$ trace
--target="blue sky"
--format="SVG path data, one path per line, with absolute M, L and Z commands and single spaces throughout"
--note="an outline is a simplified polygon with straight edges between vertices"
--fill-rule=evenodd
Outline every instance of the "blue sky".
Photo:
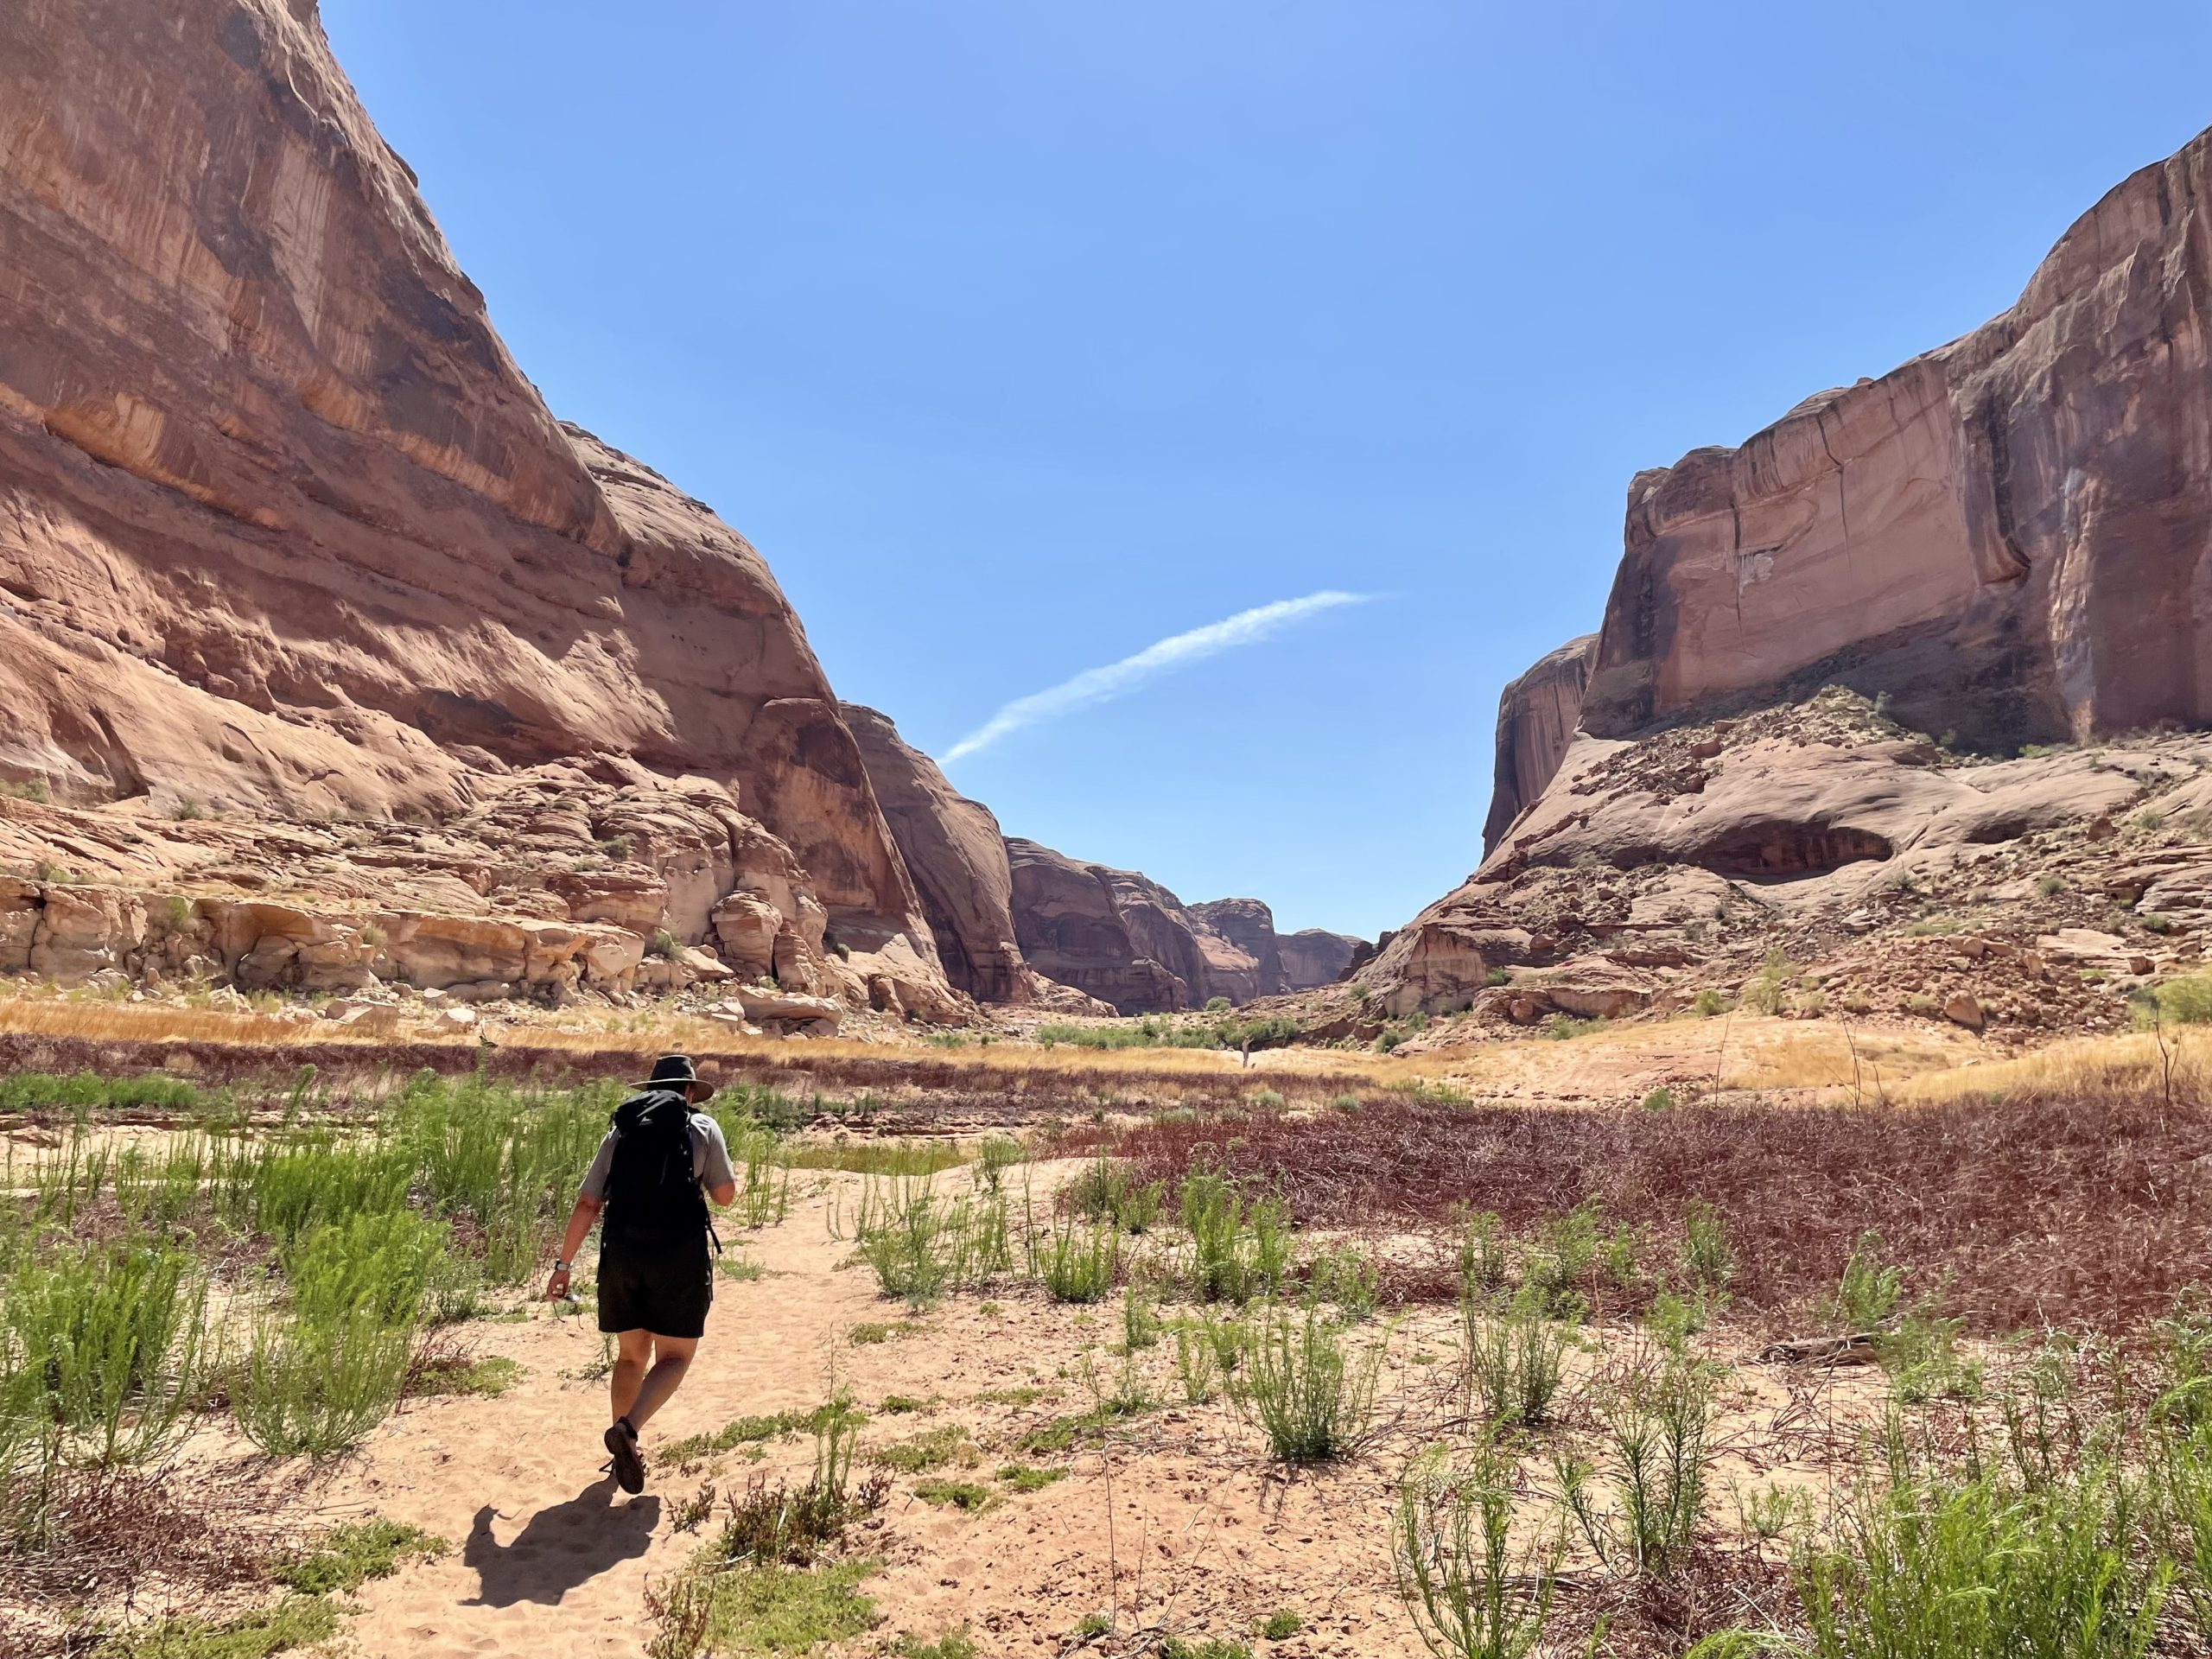
M 709 501 L 772 562 L 841 695 L 884 709 L 916 745 L 944 756 L 1008 704 L 1243 613 L 1321 593 L 1365 596 L 1281 614 L 1226 648 L 1187 650 L 995 737 L 950 769 L 1015 834 L 1154 875 L 1189 899 L 1252 893 L 1273 903 L 1281 925 L 1374 932 L 1402 923 L 1476 864 L 1498 689 L 1537 654 L 1596 625 L 1617 558 L 1628 477 L 1704 443 L 1738 442 L 1812 391 L 1889 368 L 2009 305 L 2049 244 L 2107 188 L 2211 124 L 2212 6 L 2188 3 L 1546 4 L 1509 7 L 1411 0 L 935 0 L 929 5 L 741 0 L 322 0 L 336 51 L 550 404 Z

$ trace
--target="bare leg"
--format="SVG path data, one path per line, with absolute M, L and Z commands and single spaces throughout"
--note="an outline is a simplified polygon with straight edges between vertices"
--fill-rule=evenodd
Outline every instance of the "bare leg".
M 652 1356 L 654 1339 L 651 1332 L 639 1329 L 620 1332 L 618 1354 L 610 1376 L 611 1421 L 619 1421 L 633 1411 Z
M 678 1338 L 656 1336 L 649 1338 L 655 1361 L 634 1390 L 627 1410 L 616 1414 L 627 1416 L 633 1428 L 641 1428 L 677 1389 L 687 1371 L 697 1347 L 699 1338 Z

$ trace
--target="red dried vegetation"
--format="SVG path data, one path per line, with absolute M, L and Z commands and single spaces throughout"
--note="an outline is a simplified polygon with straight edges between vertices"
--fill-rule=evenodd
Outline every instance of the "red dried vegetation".
M 1394 1101 L 1311 1117 L 1272 1114 L 1162 1119 L 1114 1137 L 1096 1131 L 1071 1138 L 1114 1145 L 1149 1178 L 1173 1182 L 1195 1167 L 1214 1167 L 1281 1192 L 1302 1224 L 1370 1230 L 1444 1224 L 1458 1205 L 1497 1212 L 1510 1230 L 1523 1231 L 1594 1198 L 1611 1224 L 1648 1225 L 1678 1237 L 1686 1205 L 1701 1200 L 1722 1212 L 1736 1254 L 1735 1299 L 1754 1309 L 1803 1309 L 1833 1289 L 1856 1239 L 1878 1229 L 1887 1258 L 1911 1267 L 1910 1287 L 1985 1333 L 2054 1325 L 2112 1330 L 2136 1327 L 2166 1313 L 2180 1288 L 2212 1281 L 2212 1111 L 2150 1099 L 2101 1097 L 2065 1100 L 2024 1098 L 1907 1109 L 1714 1106 L 1669 1112 L 1608 1113 L 1510 1106 L 1465 1108 Z

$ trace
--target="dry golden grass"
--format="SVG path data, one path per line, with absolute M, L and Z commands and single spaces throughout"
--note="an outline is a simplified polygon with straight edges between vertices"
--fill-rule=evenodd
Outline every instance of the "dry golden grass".
M 2181 1027 L 2164 1033 L 2163 1055 L 2159 1038 L 2148 1032 L 2068 1040 L 2010 1059 L 1988 1061 L 1914 1077 L 1896 1091 L 1898 1097 L 1934 1102 L 1955 1102 L 1977 1096 L 2023 1093 L 2068 1096 L 2120 1090 L 2163 1096 L 2170 1070 L 2175 1096 L 2202 1099 L 2212 1094 L 2212 1030 Z
M 0 1000 L 0 1031 L 93 1041 L 181 1041 L 254 1046 L 295 1044 L 304 1040 L 370 1044 L 391 1039 L 367 1036 L 330 1022 L 298 1020 L 282 1014 L 255 1011 L 238 1012 L 152 1001 L 141 1004 L 44 995 Z

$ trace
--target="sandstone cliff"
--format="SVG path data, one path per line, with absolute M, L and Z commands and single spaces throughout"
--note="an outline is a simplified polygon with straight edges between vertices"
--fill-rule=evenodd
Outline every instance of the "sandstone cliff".
M 2123 1017 L 2065 969 L 2095 937 L 2095 984 L 2115 987 L 2164 962 L 2190 960 L 2211 817 L 2191 804 L 2211 756 L 2198 740 L 2120 735 L 2212 721 L 2212 132 L 2116 188 L 2068 231 L 2004 316 L 1882 377 L 1810 397 L 1738 448 L 1701 449 L 1630 483 L 1623 556 L 1599 635 L 1553 652 L 1501 698 L 1497 772 L 1482 868 L 1357 969 L 1357 989 L 1391 1015 L 1470 1007 L 1519 1019 L 1621 1014 L 1726 983 L 1776 947 L 1836 957 L 1821 981 L 1877 1007 L 1908 996 L 1969 1025 Z M 2088 744 L 2072 755 L 2005 760 L 2031 739 Z M 1969 932 L 1963 912 L 1980 912 L 1971 950 L 1923 943 Z M 2133 861 L 2113 880 L 2099 865 L 2116 852 Z
M 1205 963 L 1205 981 L 1208 997 L 1223 996 L 1239 1005 L 1262 996 L 1280 995 L 1292 988 L 1286 973 L 1271 910 L 1263 901 L 1249 899 L 1230 899 L 1192 905 L 1187 909 Z
M 1517 817 L 1538 799 L 1554 775 L 1578 728 L 1598 635 L 1583 635 L 1547 655 L 1507 686 L 1501 696 L 1495 736 L 1494 789 L 1484 830 L 1484 850 L 1487 855 Z
M 48 791 L 60 802 L 164 815 L 207 806 L 249 819 L 459 817 L 497 807 L 512 771 L 611 756 L 676 797 L 698 779 L 747 824 L 788 851 L 787 905 L 745 925 L 765 939 L 830 937 L 855 967 L 943 990 L 930 928 L 822 670 L 760 556 L 706 509 L 638 463 L 554 419 L 505 352 L 396 156 L 381 141 L 331 56 L 309 0 L 185 0 L 156 10 L 127 0 L 35 1 L 0 12 L 0 778 Z M 715 943 L 710 893 L 664 912 L 690 939 Z M 708 887 L 762 862 L 738 848 L 708 860 Z
M 1351 936 L 1312 928 L 1277 938 L 1277 945 L 1285 976 L 1285 988 L 1291 992 L 1306 991 L 1333 983 L 1344 977 L 1357 952 L 1369 948 L 1366 942 Z
M 955 987 L 982 1001 L 1017 1005 L 1037 1001 L 1035 976 L 1023 959 L 1012 912 L 1014 882 L 1004 838 L 991 810 L 954 791 L 934 761 L 903 741 L 891 719 L 874 710 L 848 702 L 841 711 L 857 741 L 868 775 L 917 889 L 948 977 Z
M 1914 726 L 1991 750 L 2212 717 L 2212 131 L 2115 188 L 2068 231 L 2004 316 L 1884 376 L 1809 397 L 1739 448 L 1700 449 L 1630 484 L 1624 557 L 1607 607 L 1581 718 L 1591 733 L 1618 738 L 1656 721 L 1721 712 L 1834 681 L 1878 696 Z

